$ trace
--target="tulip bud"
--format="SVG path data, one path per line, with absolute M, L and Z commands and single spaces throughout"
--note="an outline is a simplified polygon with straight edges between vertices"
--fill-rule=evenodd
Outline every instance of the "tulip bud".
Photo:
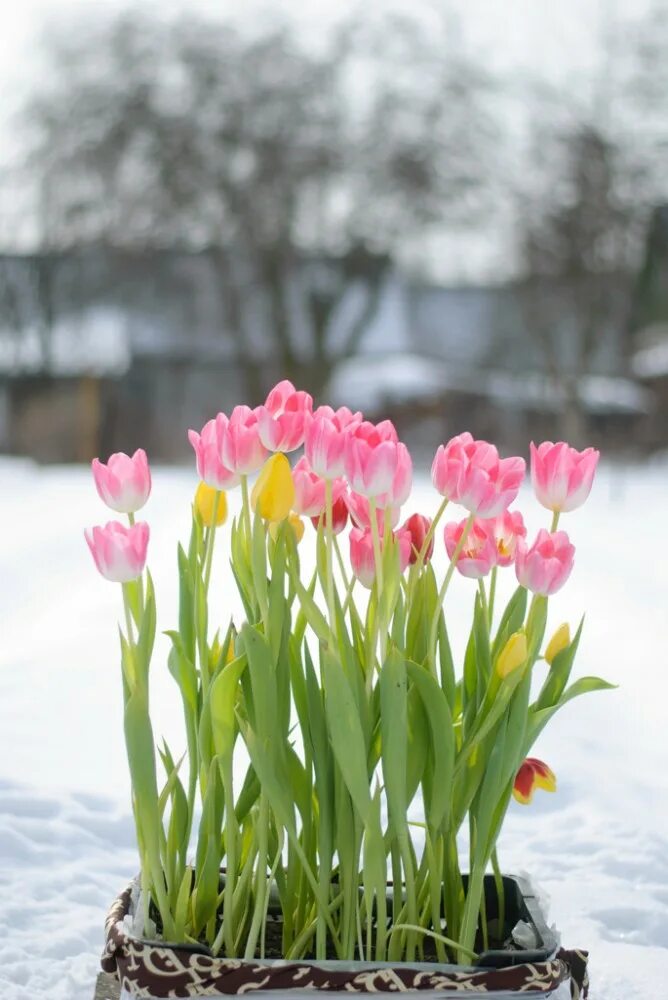
M 283 521 L 290 514 L 295 498 L 295 490 L 289 461 L 283 453 L 278 452 L 269 458 L 262 468 L 251 494 L 251 507 L 263 518 L 271 522 Z
M 534 758 L 526 758 L 516 775 L 513 790 L 513 796 L 520 804 L 527 805 L 531 802 L 535 790 L 540 789 L 550 792 L 556 792 L 556 777 L 549 767 L 541 760 Z
M 305 529 L 303 521 L 294 511 L 289 513 L 287 520 L 294 533 L 297 545 L 301 542 Z M 281 522 L 271 522 L 269 526 L 269 533 L 272 539 L 276 541 L 278 534 L 278 530 Z
M 520 667 L 526 662 L 528 654 L 526 635 L 523 631 L 517 631 L 507 641 L 498 658 L 496 664 L 496 671 L 498 676 L 503 679 Z
M 348 506 L 345 495 L 341 495 L 338 499 L 334 500 L 332 507 L 332 531 L 337 535 L 345 528 L 348 518 Z M 318 530 L 321 525 L 325 528 L 326 518 L 326 512 L 324 511 L 318 516 L 310 518 L 315 529 Z
M 410 533 L 411 539 L 411 547 L 410 564 L 416 564 L 432 525 L 431 519 L 418 513 L 415 513 L 404 522 L 403 528 Z M 434 540 L 432 536 L 425 552 L 424 557 L 424 562 L 428 563 L 434 551 Z
M 194 506 L 204 525 L 208 528 L 212 527 L 214 516 L 214 507 L 216 511 L 215 523 L 218 527 L 226 521 L 228 511 L 225 491 L 217 491 L 202 481 L 197 488 L 194 500 Z M 216 494 L 218 494 L 218 498 L 216 506 Z
M 550 666 L 556 657 L 560 652 L 568 647 L 571 643 L 570 629 L 568 623 L 563 623 L 555 632 L 549 642 L 544 654 L 544 658 Z

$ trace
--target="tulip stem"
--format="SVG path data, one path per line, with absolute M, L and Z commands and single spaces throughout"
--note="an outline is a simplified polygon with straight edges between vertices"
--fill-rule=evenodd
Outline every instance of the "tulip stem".
M 436 528 L 442 517 L 450 500 L 446 497 L 440 505 L 425 536 L 423 543 L 419 551 L 416 563 L 418 573 L 422 568 L 431 542 L 434 536 Z
M 204 583 L 205 593 L 208 593 L 212 567 L 214 542 L 216 530 L 217 515 L 220 501 L 221 491 L 216 490 L 213 505 L 211 524 L 207 532 L 203 562 L 204 574 Z
M 488 607 L 488 623 L 490 631 L 492 630 L 497 578 L 497 566 L 493 566 L 491 571 Z
M 242 510 L 246 533 L 246 538 L 248 547 L 249 557 L 250 559 L 251 541 L 251 530 L 250 507 L 248 488 L 248 479 L 247 475 L 241 475 L 240 479 L 242 495 Z
M 481 605 L 488 632 L 490 631 L 491 627 L 489 605 L 488 605 L 484 582 L 481 577 L 478 581 L 478 587 Z
M 439 591 L 431 626 L 429 646 L 429 650 L 434 665 L 436 660 L 436 644 L 438 629 L 438 625 L 441 609 L 450 583 L 460 555 L 463 549 L 475 519 L 475 514 L 471 513 L 468 518 L 459 541 L 458 541 L 454 551 L 442 585 Z
M 334 548 L 336 555 L 339 568 L 346 592 L 349 588 L 349 581 L 338 540 L 336 536 L 334 536 L 333 541 Z
M 382 557 L 375 497 L 369 497 L 369 504 L 372 538 L 376 573 L 377 619 L 377 630 L 379 632 L 381 664 L 385 660 L 387 639 L 384 623 L 382 619 L 382 602 L 383 580 Z
M 551 525 L 550 532 L 553 533 L 557 530 L 561 512 L 557 510 L 553 511 L 553 516 Z
M 332 634 L 336 636 L 336 620 L 334 598 L 333 553 L 333 495 L 331 479 L 325 478 L 325 500 L 326 504 L 325 521 L 327 556 L 326 584 L 327 588 L 327 600 Z

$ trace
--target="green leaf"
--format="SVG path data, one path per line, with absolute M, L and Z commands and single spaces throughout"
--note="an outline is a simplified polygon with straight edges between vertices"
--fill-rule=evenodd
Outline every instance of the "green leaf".
M 438 828 L 446 820 L 451 801 L 455 748 L 452 719 L 446 695 L 428 671 L 414 663 L 408 661 L 407 666 L 408 675 L 420 697 L 428 720 L 432 747 L 433 772 L 431 783 L 431 796 L 425 803 L 427 819 L 432 828 Z
M 177 557 L 179 576 L 179 631 L 186 656 L 193 662 L 195 658 L 194 604 L 194 585 L 190 563 L 183 547 L 179 544 L 177 552 Z
M 216 754 L 225 760 L 232 757 L 237 730 L 235 709 L 241 675 L 248 665 L 248 660 L 245 653 L 225 666 L 219 673 L 211 685 L 209 691 L 208 700 L 211 717 L 212 736 Z
M 528 616 L 526 628 L 528 652 L 528 660 L 529 664 L 533 664 L 538 656 L 544 637 L 547 619 L 548 599 L 541 595 L 534 595 Z
M 139 662 L 145 678 L 148 677 L 150 661 L 154 645 L 156 629 L 156 609 L 154 588 L 150 572 L 146 573 L 146 592 L 144 604 L 144 611 L 141 621 L 136 649 Z
M 255 514 L 252 529 L 252 548 L 251 555 L 253 584 L 258 603 L 264 614 L 268 606 L 267 563 L 266 531 L 263 521 L 259 514 Z
M 369 818 L 371 803 L 369 788 L 369 778 L 366 767 L 366 745 L 354 694 L 339 661 L 326 650 L 322 651 L 322 662 L 325 696 L 325 710 L 329 734 L 335 757 L 345 783 L 356 809 L 365 825 Z
M 516 632 L 522 627 L 525 618 L 527 601 L 527 589 L 521 586 L 516 589 L 503 613 L 491 651 L 492 660 L 496 659 L 510 636 Z
M 573 640 L 570 645 L 558 653 L 549 667 L 547 675 L 535 705 L 538 710 L 555 705 L 559 702 L 568 682 L 581 637 L 584 620 L 583 618 Z
M 400 654 L 393 648 L 382 667 L 379 680 L 381 708 L 382 769 L 388 808 L 389 820 L 397 835 L 405 828 L 407 815 L 407 769 L 408 701 L 406 664 Z M 368 777 L 366 781 L 368 795 Z
M 328 644 L 333 640 L 330 629 L 325 617 L 316 603 L 311 593 L 305 589 L 296 573 L 292 561 L 289 566 L 290 577 L 300 602 L 301 610 L 316 636 L 320 641 Z
M 445 621 L 445 617 L 441 611 L 439 619 L 438 637 L 439 647 L 439 660 L 441 687 L 451 708 L 453 718 L 457 716 L 456 707 L 456 688 L 454 662 Z
M 172 641 L 172 648 L 168 655 L 168 668 L 175 680 L 191 712 L 196 715 L 198 704 L 198 679 L 197 672 L 193 664 L 187 656 L 180 635 L 176 632 L 171 631 L 166 633 Z

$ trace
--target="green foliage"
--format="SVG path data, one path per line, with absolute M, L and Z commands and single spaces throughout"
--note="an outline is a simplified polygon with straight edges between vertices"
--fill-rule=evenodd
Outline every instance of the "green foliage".
M 461 660 L 450 644 L 443 603 L 449 577 L 440 590 L 432 565 L 417 563 L 402 577 L 397 544 L 385 535 L 377 578 L 364 608 L 353 592 L 354 584 L 333 563 L 334 539 L 318 528 L 314 576 L 304 583 L 294 532 L 285 521 L 273 531 L 246 507 L 228 536 L 231 565 L 247 620 L 212 632 L 220 610 L 209 603 L 208 582 L 216 531 L 193 516 L 188 549 L 178 547 L 179 595 L 178 629 L 170 631 L 167 667 L 181 694 L 186 748 L 177 759 L 164 741 L 159 751 L 165 782 L 159 787 L 147 685 L 156 632 L 155 594 L 151 578 L 125 588 L 127 634 L 120 633 L 126 736 L 144 889 L 159 909 L 162 934 L 169 939 L 206 942 L 216 954 L 247 957 L 264 953 L 268 909 L 280 910 L 283 955 L 414 961 L 430 937 L 440 960 L 471 960 L 480 919 L 483 877 L 494 853 L 519 767 L 550 718 L 574 697 L 613 686 L 593 676 L 570 681 L 583 625 L 568 646 L 556 654 L 537 696 L 531 702 L 532 678 L 545 635 L 548 601 L 517 587 L 495 625 L 484 585 L 475 593 L 470 631 Z M 510 637 L 526 637 L 527 661 L 508 671 L 498 665 Z M 468 888 L 465 893 L 456 838 L 465 825 L 469 830 Z M 396 887 L 391 905 L 387 895 L 388 868 Z

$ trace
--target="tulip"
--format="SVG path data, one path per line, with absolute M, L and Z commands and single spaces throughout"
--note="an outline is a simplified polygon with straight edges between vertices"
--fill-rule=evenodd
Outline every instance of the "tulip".
M 504 680 L 511 673 L 526 663 L 528 655 L 528 647 L 525 633 L 519 630 L 509 637 L 497 659 L 495 668 L 497 675 Z
M 216 512 L 215 521 L 216 526 L 222 525 L 226 520 L 228 511 L 226 494 L 222 491 L 218 491 L 202 481 L 196 490 L 194 501 L 195 510 L 206 527 L 212 527 L 214 520 L 214 508 Z M 218 498 L 216 503 L 216 495 Z
M 372 534 L 359 528 L 352 528 L 349 535 L 350 559 L 353 572 L 363 585 L 368 588 L 372 586 L 376 572 Z
M 384 508 L 389 507 L 399 508 L 405 503 L 410 495 L 412 486 L 412 460 L 406 446 L 399 441 L 396 445 L 397 452 L 396 467 L 390 491 L 375 498 L 377 506 Z
M 458 557 L 456 567 L 462 575 L 475 579 L 479 579 L 487 575 L 496 563 L 496 545 L 488 523 L 483 520 L 475 520 L 469 530 L 463 546 Z M 445 525 L 444 534 L 446 549 L 451 560 L 466 528 L 468 518 L 458 523 L 452 522 Z
M 326 484 L 324 479 L 316 474 L 311 468 L 307 459 L 304 455 L 296 464 L 292 472 L 295 489 L 295 510 L 301 515 L 317 519 L 326 508 Z M 347 490 L 346 483 L 343 478 L 337 478 L 332 481 L 332 499 L 335 505 Z
M 559 653 L 570 646 L 571 642 L 570 629 L 568 623 L 563 623 L 555 632 L 549 642 L 544 655 L 546 662 L 551 666 L 554 660 Z
M 292 508 L 295 497 L 295 490 L 289 462 L 285 455 L 281 453 L 276 453 L 268 459 L 263 467 L 253 488 L 251 496 L 251 507 L 263 518 L 271 522 L 280 522 L 288 516 Z
M 422 550 L 427 536 L 431 528 L 432 523 L 431 519 L 418 513 L 415 513 L 405 521 L 401 529 L 407 531 L 411 537 L 411 545 L 410 564 L 415 564 Z M 424 556 L 424 563 L 428 562 L 433 554 L 434 544 L 433 535 L 430 540 Z
M 352 528 L 349 536 L 351 565 L 354 574 L 364 586 L 370 589 L 375 579 L 376 569 L 372 531 L 358 528 Z M 393 540 L 398 546 L 400 570 L 403 574 L 409 563 L 411 548 L 411 538 L 409 532 L 401 530 L 393 534 Z
M 516 775 L 513 788 L 513 797 L 520 803 L 526 805 L 531 802 L 535 789 L 541 789 L 550 792 L 556 792 L 556 777 L 549 767 L 543 762 L 535 758 L 526 758 Z
M 396 431 L 390 421 L 385 421 L 377 425 L 364 421 L 349 432 L 345 440 L 344 459 L 345 472 L 351 487 L 356 492 L 374 498 L 380 506 L 399 505 L 405 501 L 410 492 L 412 476 L 412 461 L 405 445 L 397 441 Z
M 221 457 L 225 466 L 240 476 L 247 476 L 257 472 L 267 457 L 268 452 L 261 440 L 258 419 L 258 413 L 247 406 L 235 406 L 228 420 L 226 415 L 221 413 L 216 417 L 221 445 Z
M 303 521 L 299 515 L 294 512 L 290 512 L 287 518 L 287 522 L 293 531 L 297 545 L 301 542 L 305 529 Z M 280 522 L 271 522 L 269 526 L 269 534 L 275 542 L 277 538 Z
M 113 582 L 126 583 L 136 579 L 142 574 L 146 561 L 149 532 L 149 525 L 143 521 L 131 526 L 127 526 L 112 520 L 103 527 L 97 526 L 85 531 L 85 538 L 98 570 L 102 576 Z
M 525 472 L 525 461 L 518 457 L 500 459 L 496 448 L 487 442 L 474 440 L 467 431 L 438 449 L 432 465 L 432 482 L 439 493 L 465 507 L 469 512 L 486 519 L 494 518 L 502 514 L 517 497 Z
M 239 482 L 239 476 L 224 465 L 221 458 L 222 444 L 222 428 L 227 418 L 220 414 L 224 418 L 222 422 L 217 418 L 208 421 L 204 426 L 200 435 L 192 429 L 188 431 L 188 438 L 195 451 L 197 472 L 201 479 L 210 487 L 219 491 L 235 487 Z
M 346 501 L 352 522 L 358 527 L 366 530 L 371 528 L 371 511 L 369 499 L 359 493 L 351 492 L 346 495 Z M 388 506 L 376 509 L 376 519 L 378 526 L 379 534 L 384 534 L 385 520 L 389 519 L 390 527 L 395 528 L 398 523 L 401 509 L 397 506 Z
M 572 511 L 583 505 L 590 493 L 600 453 L 591 447 L 580 452 L 563 442 L 554 444 L 548 441 L 541 444 L 537 447 L 531 442 L 531 478 L 536 497 L 543 506 L 556 513 Z
M 341 407 L 336 410 L 327 405 L 321 405 L 311 416 L 320 418 L 324 417 L 335 423 L 337 427 L 343 430 L 348 430 L 358 425 L 362 422 L 363 418 L 361 411 L 352 411 L 346 407 Z
M 342 476 L 344 469 L 343 460 L 346 428 L 353 425 L 348 418 L 349 410 L 342 418 L 329 407 L 320 407 L 311 416 L 307 416 L 304 443 L 304 454 L 313 472 L 323 478 L 333 480 Z
M 151 493 L 151 476 L 146 453 L 143 449 L 137 449 L 131 457 L 123 453 L 112 454 L 105 465 L 96 457 L 92 462 L 92 471 L 97 492 L 105 504 L 113 510 L 120 513 L 134 513 L 143 507 Z
M 312 410 L 312 398 L 308 393 L 296 390 L 292 382 L 288 380 L 281 380 L 269 393 L 264 404 L 267 410 L 274 416 L 292 409 Z M 295 397 L 298 398 L 295 404 Z
M 525 539 L 521 538 L 517 542 L 516 573 L 519 583 L 535 594 L 550 596 L 557 592 L 566 582 L 573 568 L 575 549 L 565 532 L 561 531 L 551 533 L 541 528 L 532 546 L 528 547 Z
M 284 379 L 268 395 L 265 405 L 257 408 L 260 439 L 264 447 L 271 451 L 290 452 L 301 446 L 304 440 L 306 414 L 311 412 L 313 403 L 312 398 L 308 393 L 296 390 L 290 381 Z
M 345 495 L 341 495 L 333 502 L 332 509 L 332 530 L 336 536 L 345 528 L 348 518 L 348 508 Z M 317 530 L 321 527 L 325 528 L 326 514 L 324 510 L 320 515 L 311 517 L 312 524 Z
M 522 515 L 519 511 L 505 511 L 492 521 L 492 530 L 497 550 L 497 566 L 506 567 L 514 563 L 518 539 L 526 537 L 526 529 Z

